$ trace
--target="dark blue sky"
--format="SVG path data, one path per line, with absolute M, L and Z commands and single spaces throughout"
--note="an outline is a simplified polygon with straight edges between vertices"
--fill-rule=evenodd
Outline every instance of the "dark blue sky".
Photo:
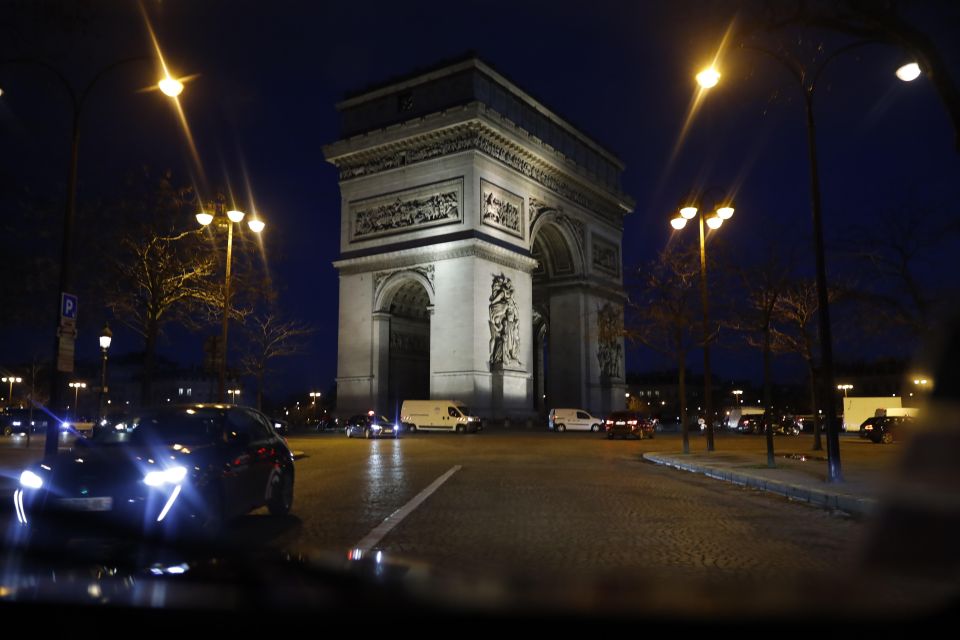
M 485 1 L 376 3 L 169 1 L 145 5 L 173 72 L 194 75 L 182 99 L 210 187 L 243 184 L 245 172 L 274 245 L 270 260 L 285 311 L 318 327 L 307 354 L 282 362 L 284 389 L 326 388 L 336 374 L 338 276 L 331 264 L 338 254 L 339 196 L 335 169 L 323 161 L 322 146 L 339 138 L 335 104 L 350 92 L 472 50 L 519 86 L 619 156 L 627 166 L 621 186 L 637 203 L 624 229 L 624 266 L 628 270 L 651 258 L 670 238 L 668 219 L 679 197 L 694 184 L 737 186 L 737 215 L 720 232 L 745 256 L 771 232 L 796 239 L 803 266 L 812 271 L 807 154 L 802 104 L 796 84 L 770 62 L 741 51 L 729 54 L 722 84 L 703 103 L 682 144 L 678 143 L 695 89 L 693 75 L 713 56 L 737 2 L 596 2 L 584 3 Z M 960 163 L 948 117 L 929 81 L 901 84 L 892 74 L 903 56 L 891 47 L 873 46 L 832 62 L 816 95 L 827 238 L 834 250 L 850 241 L 849 229 L 894 206 L 954 207 Z M 130 92 L 153 82 L 143 69 L 121 72 L 97 88 L 84 113 L 80 198 L 104 197 L 131 166 L 171 167 L 185 184 L 198 177 L 174 113 L 158 94 Z M 56 198 L 62 192 L 69 144 L 69 110 L 66 99 L 41 73 L 0 67 L 0 144 L 5 184 L 30 184 Z M 110 61 L 151 50 L 141 16 L 123 3 L 97 3 L 85 36 L 51 58 L 79 85 Z M 917 24 L 932 33 L 958 79 L 957 13 L 941 13 L 947 3 L 919 4 L 914 11 Z M 759 356 L 724 352 L 716 365 L 722 377 L 758 374 Z M 199 360 L 199 339 L 173 331 L 160 350 L 174 358 Z M 0 364 L 23 358 L 29 342 L 44 353 L 49 340 L 44 335 L 0 342 Z M 630 350 L 627 370 L 646 371 L 666 364 L 647 351 Z M 116 350 L 138 349 L 134 335 L 118 330 Z M 96 354 L 96 336 L 81 335 L 80 356 Z M 84 312 L 102 314 L 89 300 Z M 39 319 L 46 323 L 48 303 Z

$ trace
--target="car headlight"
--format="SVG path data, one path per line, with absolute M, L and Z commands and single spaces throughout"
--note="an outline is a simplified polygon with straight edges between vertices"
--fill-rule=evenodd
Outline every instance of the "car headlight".
M 153 487 L 158 487 L 167 484 L 179 484 L 185 477 L 187 473 L 187 469 L 182 466 L 174 466 L 161 471 L 150 471 L 145 475 L 143 480 L 144 484 Z
M 36 473 L 30 470 L 25 470 L 21 473 L 20 480 L 20 484 L 25 487 L 33 489 L 40 489 L 43 485 L 43 479 Z

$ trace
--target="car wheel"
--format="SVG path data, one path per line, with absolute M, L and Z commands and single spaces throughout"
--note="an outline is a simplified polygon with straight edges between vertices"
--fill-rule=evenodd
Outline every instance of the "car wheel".
M 352 431 L 350 428 L 346 428 L 345 431 L 346 437 L 348 438 L 352 438 Z
M 11 436 L 13 432 L 12 427 L 8 425 L 4 427 L 3 431 L 3 435 L 6 436 Z
M 291 510 L 294 494 L 294 481 L 292 472 L 288 470 L 281 470 L 275 479 L 270 489 L 270 497 L 267 504 L 268 509 L 271 515 L 276 516 L 280 516 L 287 515 Z
M 417 425 L 411 423 L 408 428 L 410 433 L 414 433 L 417 432 Z
M 565 432 L 566 428 L 565 425 L 561 424 L 557 424 L 559 425 L 556 425 L 556 431 L 559 432 Z
M 364 438 L 366 439 L 370 439 L 372 436 L 371 432 L 369 428 L 365 428 L 367 429 L 364 429 Z
M 591 426 L 591 431 L 595 433 L 598 432 L 599 432 L 600 428 L 599 425 L 595 424 Z
M 462 424 L 458 424 L 455 429 L 457 433 L 462 434 L 463 434 L 465 430 L 463 425 Z
M 884 444 L 892 444 L 894 440 L 893 434 L 889 432 L 884 432 L 881 437 L 881 442 Z

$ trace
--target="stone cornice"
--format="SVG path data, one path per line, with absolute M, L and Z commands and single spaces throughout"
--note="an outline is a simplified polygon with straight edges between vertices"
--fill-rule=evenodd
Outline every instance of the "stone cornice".
M 552 147 L 481 103 L 476 102 L 333 143 L 324 147 L 325 158 L 339 169 L 341 182 L 373 175 L 425 161 L 467 151 L 477 151 L 504 164 L 556 194 L 588 210 L 606 213 L 617 220 L 633 209 L 634 202 L 623 193 L 611 189 Z
M 537 260 L 478 239 L 468 239 L 442 243 L 430 246 L 396 251 L 388 251 L 384 253 L 335 261 L 333 265 L 343 275 L 349 275 L 389 269 L 396 269 L 456 258 L 472 256 L 483 258 L 506 267 L 529 273 L 537 266 Z

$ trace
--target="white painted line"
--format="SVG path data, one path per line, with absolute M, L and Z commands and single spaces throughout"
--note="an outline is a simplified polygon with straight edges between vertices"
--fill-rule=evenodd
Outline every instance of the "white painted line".
M 382 540 L 388 533 L 418 507 L 455 473 L 461 469 L 461 465 L 456 465 L 442 475 L 402 507 L 384 519 L 382 523 L 375 528 L 360 541 L 356 544 L 354 548 L 366 553 Z

